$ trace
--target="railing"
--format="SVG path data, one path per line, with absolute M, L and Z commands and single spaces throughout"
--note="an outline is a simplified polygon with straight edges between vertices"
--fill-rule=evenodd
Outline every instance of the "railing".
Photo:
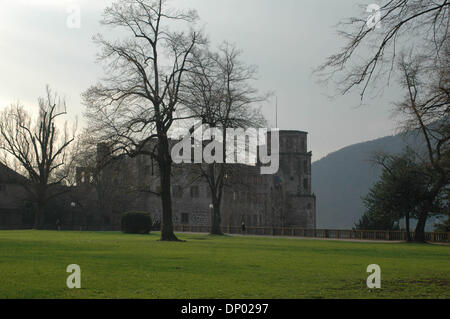
M 342 230 L 320 229 L 307 229 L 292 227 L 288 228 L 274 227 L 246 227 L 245 235 L 275 236 L 297 237 L 314 238 L 354 240 L 388 241 L 406 241 L 406 231 L 400 231 L 358 230 Z M 184 225 L 175 225 L 173 230 L 180 232 L 209 233 L 211 228 L 208 226 Z M 450 233 L 436 233 L 425 233 L 425 237 L 426 241 L 435 242 L 442 242 L 446 243 L 450 242 Z M 241 227 L 231 226 L 222 226 L 222 233 L 233 234 L 242 234 L 242 230 Z M 414 238 L 415 234 L 414 232 L 409 232 L 412 239 Z
M 27 230 L 32 229 L 32 226 L 22 225 L 0 225 L 0 230 Z
M 97 225 L 83 225 L 61 224 L 61 230 L 68 231 L 119 231 L 121 230 L 120 226 Z M 10 225 L 6 226 L 0 226 L 0 230 L 22 230 L 33 229 L 32 225 Z M 55 230 L 57 229 L 56 225 L 52 224 L 43 225 L 38 228 L 41 230 Z
M 406 231 L 354 230 L 342 230 L 320 229 L 306 229 L 294 227 L 246 227 L 245 235 L 274 236 L 298 237 L 313 238 L 335 239 L 350 240 L 392 241 L 406 241 Z M 67 225 L 63 224 L 61 230 L 89 231 L 120 231 L 120 226 L 90 225 Z M 193 225 L 174 225 L 174 230 L 178 232 L 209 233 L 211 229 L 211 226 Z M 425 235 L 425 240 L 431 242 L 450 243 L 450 233 L 445 233 L 427 232 Z M 242 227 L 232 226 L 222 226 L 222 232 L 229 234 L 242 234 Z M 0 230 L 18 230 L 31 229 L 33 226 L 14 225 L 9 226 L 0 226 Z M 40 229 L 55 230 L 56 225 L 45 225 Z M 415 232 L 410 232 L 411 239 L 415 237 Z

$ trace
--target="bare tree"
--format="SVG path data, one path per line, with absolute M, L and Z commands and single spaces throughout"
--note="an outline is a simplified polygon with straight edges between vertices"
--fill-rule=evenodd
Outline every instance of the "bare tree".
M 450 48 L 447 44 L 446 50 L 442 55 L 440 62 L 430 67 L 426 62 L 427 57 L 411 54 L 401 54 L 398 65 L 401 77 L 400 83 L 406 92 L 404 99 L 396 105 L 396 110 L 403 116 L 403 130 L 411 132 L 419 132 L 425 142 L 425 150 L 423 158 L 424 173 L 430 181 L 428 189 L 422 201 L 417 223 L 415 240 L 421 242 L 425 241 L 424 229 L 428 217 L 433 210 L 434 204 L 450 182 L 450 125 L 449 121 L 450 109 Z
M 255 79 L 256 71 L 255 66 L 249 66 L 241 61 L 241 51 L 234 46 L 225 42 L 219 48 L 218 52 L 214 53 L 206 49 L 202 51 L 197 51 L 193 59 L 193 65 L 189 73 L 188 80 L 183 88 L 182 100 L 195 117 L 201 120 L 201 125 L 205 124 L 211 128 L 218 128 L 222 133 L 220 137 L 214 137 L 215 142 L 219 143 L 218 147 L 222 147 L 223 162 L 219 163 L 215 162 L 205 165 L 198 165 L 192 166 L 208 184 L 211 194 L 213 209 L 211 224 L 211 234 L 221 235 L 221 206 L 224 188 L 227 183 L 229 175 L 239 175 L 238 171 L 243 168 L 238 165 L 233 165 L 226 162 L 228 146 L 227 128 L 239 128 L 260 127 L 266 123 L 264 118 L 256 104 L 267 100 L 267 95 L 262 96 L 258 95 L 258 90 L 251 86 L 251 81 Z
M 339 93 L 346 94 L 355 89 L 359 90 L 362 101 L 369 88 L 375 88 L 380 81 L 389 84 L 391 77 L 398 71 L 402 79 L 401 83 L 408 93 L 404 101 L 396 105 L 396 109 L 405 117 L 407 125 L 402 126 L 405 131 L 416 128 L 425 140 L 428 164 L 434 176 L 429 198 L 425 203 L 418 221 L 416 240 L 423 241 L 425 223 L 433 202 L 443 185 L 448 182 L 448 169 L 443 166 L 448 160 L 448 105 L 449 91 L 448 87 L 449 43 L 448 29 L 450 22 L 450 2 L 446 0 L 435 1 L 415 0 L 385 0 L 376 13 L 369 18 L 354 17 L 341 23 L 340 33 L 347 42 L 339 52 L 330 56 L 316 71 L 325 82 L 335 78 Z M 402 57 L 398 69 L 396 67 L 398 52 L 412 52 L 413 59 L 407 61 Z M 413 53 L 418 51 L 423 54 L 419 57 Z
M 181 118 L 178 114 L 180 85 L 182 84 L 189 59 L 194 48 L 202 39 L 198 32 L 171 31 L 168 25 L 172 23 L 178 27 L 184 23 L 191 25 L 198 19 L 195 11 L 178 11 L 167 6 L 166 1 L 134 0 L 117 0 L 104 11 L 103 25 L 125 29 L 130 36 L 122 40 L 109 41 L 98 35 L 95 40 L 103 49 L 98 60 L 108 67 L 106 78 L 100 83 L 92 87 L 84 93 L 84 100 L 87 107 L 87 117 L 92 131 L 99 133 L 103 141 L 113 146 L 113 152 L 126 154 L 132 157 L 145 153 L 155 159 L 159 167 L 161 188 L 162 213 L 162 229 L 161 240 L 168 241 L 178 240 L 173 231 L 171 193 L 171 177 L 172 163 L 168 133 L 174 122 Z M 158 140 L 154 148 L 151 144 L 154 139 Z
M 57 123 L 60 117 L 66 115 L 66 108 L 65 101 L 60 99 L 47 86 L 47 97 L 39 99 L 39 114 L 35 120 L 19 103 L 4 110 L 0 116 L 0 149 L 7 153 L 8 157 L 19 165 L 26 174 L 30 182 L 23 185 L 29 193 L 32 199 L 38 206 L 34 221 L 34 227 L 39 228 L 44 221 L 44 209 L 49 200 L 68 191 L 64 184 L 68 181 L 71 167 L 71 154 L 70 146 L 75 137 L 75 131 L 70 132 L 66 122 L 63 130 L 58 130 Z
M 378 25 L 368 23 L 367 14 L 363 13 L 360 17 L 353 17 L 339 24 L 339 33 L 346 42 L 342 49 L 335 54 L 329 56 L 325 62 L 316 70 L 323 80 L 335 79 L 338 84 L 339 93 L 345 94 L 354 89 L 359 88 L 362 100 L 369 86 L 375 86 L 378 80 L 388 83 L 392 72 L 395 68 L 396 55 L 398 51 L 416 48 L 424 51 L 430 58 L 431 63 L 441 58 L 441 53 L 445 51 L 445 47 L 448 43 L 448 31 L 450 20 L 450 2 L 446 0 L 433 1 L 421 0 L 385 0 L 378 11 L 372 16 L 372 20 L 379 16 Z

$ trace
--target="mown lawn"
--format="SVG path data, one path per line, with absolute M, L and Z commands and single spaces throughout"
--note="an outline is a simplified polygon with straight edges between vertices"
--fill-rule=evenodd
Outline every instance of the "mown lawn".
M 0 298 L 161 298 L 165 299 L 194 298 L 450 298 L 450 246 L 384 243 L 367 243 L 332 241 L 321 241 L 281 238 L 235 237 L 220 237 L 192 234 L 179 234 L 180 238 L 188 241 L 183 243 L 158 242 L 159 234 L 143 235 L 128 235 L 120 233 L 35 231 L 0 231 Z M 369 290 L 366 285 L 367 276 L 366 269 L 369 264 L 379 264 L 382 270 L 382 290 Z M 66 267 L 70 264 L 78 264 L 81 268 L 81 289 L 68 289 L 66 285 Z

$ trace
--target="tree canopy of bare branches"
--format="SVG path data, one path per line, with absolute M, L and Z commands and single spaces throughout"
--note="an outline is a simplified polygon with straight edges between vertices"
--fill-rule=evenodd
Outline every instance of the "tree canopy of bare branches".
M 377 80 L 388 83 L 391 75 L 395 68 L 395 63 L 398 52 L 404 50 L 409 51 L 413 48 L 421 50 L 427 55 L 432 62 L 440 59 L 448 43 L 448 31 L 450 20 L 450 2 L 446 0 L 431 1 L 425 0 L 385 0 L 380 6 L 378 27 L 368 27 L 367 13 L 362 13 L 360 17 L 353 17 L 339 24 L 339 34 L 346 41 L 344 46 L 337 53 L 330 55 L 324 63 L 317 69 L 317 73 L 326 81 L 332 79 L 336 80 L 338 91 L 344 95 L 353 89 L 358 89 L 362 100 L 369 86 L 375 87 Z
M 259 95 L 257 89 L 252 86 L 252 81 L 256 80 L 257 67 L 253 65 L 247 65 L 241 60 L 242 51 L 225 41 L 219 47 L 217 52 L 213 52 L 209 49 L 197 50 L 193 57 L 190 71 L 186 83 L 183 88 L 182 100 L 184 105 L 194 114 L 195 118 L 201 119 L 202 123 L 215 127 L 239 128 L 260 127 L 267 124 L 257 104 L 267 100 L 270 94 Z
M 196 11 L 181 11 L 171 8 L 164 0 L 117 0 L 104 11 L 103 25 L 125 30 L 128 36 L 124 39 L 110 41 L 99 35 L 94 40 L 103 49 L 98 59 L 106 68 L 106 76 L 100 83 L 87 90 L 84 94 L 84 101 L 87 107 L 87 117 L 92 132 L 102 141 L 112 146 L 113 152 L 119 152 L 134 156 L 145 153 L 155 158 L 159 166 L 161 186 L 162 214 L 162 231 L 161 240 L 178 240 L 173 233 L 170 178 L 172 161 L 170 155 L 168 133 L 174 122 L 181 118 L 180 113 L 179 92 L 194 48 L 203 41 L 201 35 L 192 29 L 197 19 Z M 170 26 L 188 26 L 189 31 L 171 31 Z M 149 144 L 153 139 L 157 139 L 156 148 L 149 149 Z
M 33 201 L 37 203 L 38 209 L 36 213 L 34 224 L 35 228 L 40 227 L 43 222 L 45 206 L 49 200 L 67 191 L 63 186 L 68 180 L 70 173 L 72 157 L 70 147 L 75 138 L 75 131 L 70 132 L 66 122 L 63 130 L 58 129 L 57 121 L 66 114 L 66 106 L 64 100 L 59 99 L 47 86 L 47 97 L 39 99 L 39 114 L 34 121 L 29 112 L 19 103 L 5 109 L 0 116 L 0 149 L 8 155 L 5 157 L 18 164 L 27 175 L 29 182 L 23 185 L 29 193 Z

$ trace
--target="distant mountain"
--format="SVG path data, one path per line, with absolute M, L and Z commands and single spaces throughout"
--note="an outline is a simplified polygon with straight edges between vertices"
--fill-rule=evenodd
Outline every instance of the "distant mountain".
M 382 170 L 369 161 L 375 152 L 381 151 L 392 154 L 396 154 L 400 153 L 405 149 L 407 145 L 417 145 L 417 139 L 412 135 L 398 134 L 400 135 L 390 136 L 371 141 L 350 146 L 333 153 L 312 164 L 312 172 L 313 190 L 317 197 L 317 228 L 342 229 L 351 229 L 359 220 L 365 210 L 361 197 L 366 195 L 371 187 L 378 179 Z

